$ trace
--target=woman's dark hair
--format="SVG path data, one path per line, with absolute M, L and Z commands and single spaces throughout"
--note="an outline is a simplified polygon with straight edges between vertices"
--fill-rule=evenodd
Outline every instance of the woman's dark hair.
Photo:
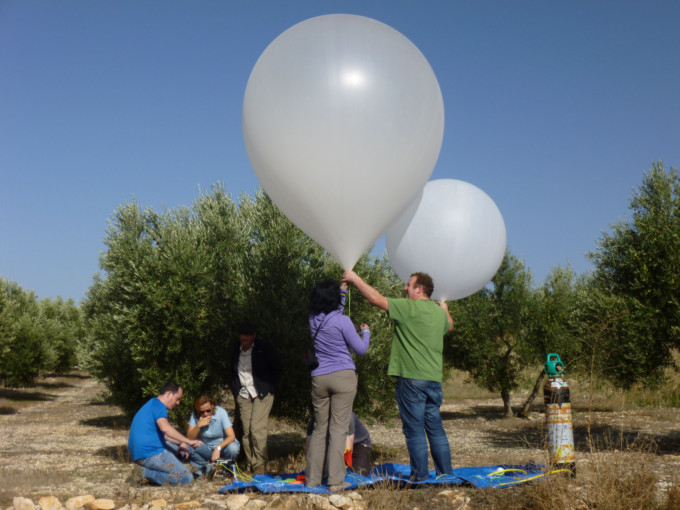
M 338 309 L 341 301 L 340 285 L 334 280 L 329 279 L 318 283 L 314 288 L 310 296 L 309 309 L 312 314 L 325 313 L 329 313 Z

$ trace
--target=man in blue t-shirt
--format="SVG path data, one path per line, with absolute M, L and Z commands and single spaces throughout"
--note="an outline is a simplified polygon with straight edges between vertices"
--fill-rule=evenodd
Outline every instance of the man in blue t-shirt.
M 183 390 L 177 383 L 171 382 L 163 386 L 159 396 L 151 399 L 135 414 L 129 431 L 128 446 L 131 455 L 134 462 L 142 466 L 144 477 L 153 483 L 160 485 L 167 482 L 174 485 L 191 483 L 194 478 L 191 472 L 176 456 L 175 451 L 184 452 L 188 453 L 187 445 L 196 448 L 204 444 L 198 440 L 192 440 L 184 436 L 169 423 L 167 411 L 177 407 L 182 397 Z

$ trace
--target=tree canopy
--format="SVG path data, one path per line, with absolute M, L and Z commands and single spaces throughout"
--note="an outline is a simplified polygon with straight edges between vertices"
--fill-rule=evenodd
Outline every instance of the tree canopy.
M 620 311 L 615 315 L 627 318 L 625 322 L 617 321 L 617 335 L 611 337 L 607 348 L 617 368 L 614 378 L 626 386 L 640 380 L 650 382 L 658 379 L 661 369 L 671 363 L 670 351 L 680 347 L 680 178 L 675 167 L 665 172 L 662 161 L 657 161 L 644 175 L 642 183 L 634 192 L 629 207 L 633 216 L 613 224 L 611 233 L 604 233 L 598 243 L 597 250 L 590 255 L 596 266 L 594 284 L 612 300 Z
M 195 201 L 192 207 L 159 213 L 151 209 L 142 209 L 134 202 L 121 205 L 110 222 L 100 263 L 104 273 L 95 281 L 83 306 L 89 328 L 86 348 L 88 370 L 105 382 L 113 401 L 132 415 L 145 400 L 155 395 L 164 382 L 174 380 L 183 386 L 186 397 L 177 413 L 185 415 L 194 396 L 200 392 L 225 393 L 230 381 L 230 358 L 239 322 L 249 320 L 256 326 L 258 335 L 266 337 L 277 350 L 285 369 L 275 400 L 274 413 L 300 418 L 306 413 L 312 379 L 300 358 L 309 341 L 308 298 L 314 285 L 325 278 L 339 278 L 343 270 L 324 250 L 290 222 L 261 190 L 253 196 L 243 195 L 238 204 L 218 185 Z M 370 323 L 373 333 L 368 355 L 356 360 L 361 372 L 356 406 L 360 409 L 391 411 L 393 404 L 391 397 L 392 383 L 386 375 L 392 327 L 385 316 L 361 299 L 354 299 L 349 306 L 354 323 Z M 365 256 L 355 266 L 373 286 L 390 295 L 402 285 L 384 260 Z

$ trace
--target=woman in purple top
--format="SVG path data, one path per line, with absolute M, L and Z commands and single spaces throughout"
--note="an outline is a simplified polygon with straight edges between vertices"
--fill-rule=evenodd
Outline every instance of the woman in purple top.
M 364 355 L 368 349 L 370 337 L 369 327 L 365 324 L 361 325 L 361 337 L 357 332 L 350 318 L 342 314 L 347 293 L 347 284 L 343 284 L 341 288 L 336 281 L 326 280 L 316 285 L 310 297 L 310 313 L 309 322 L 312 335 L 317 334 L 314 344 L 319 362 L 319 367 L 312 371 L 312 403 L 314 410 L 314 428 L 306 458 L 306 483 L 309 488 L 321 484 L 325 458 L 328 469 L 327 484 L 332 491 L 339 490 L 347 486 L 344 480 L 345 476 L 344 447 L 357 387 L 356 368 L 349 349 L 360 355 Z

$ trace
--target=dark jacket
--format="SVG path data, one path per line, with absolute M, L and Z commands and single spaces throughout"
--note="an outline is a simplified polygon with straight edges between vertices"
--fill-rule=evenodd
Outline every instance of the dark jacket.
M 253 350 L 252 355 L 252 366 L 254 385 L 260 399 L 269 393 L 274 394 L 282 374 L 282 366 L 279 358 L 273 346 L 266 340 L 260 337 L 256 337 L 251 348 Z M 238 374 L 238 365 L 241 349 L 241 343 L 237 341 L 233 347 L 231 364 L 232 378 L 232 390 L 236 397 L 241 389 L 241 383 Z

